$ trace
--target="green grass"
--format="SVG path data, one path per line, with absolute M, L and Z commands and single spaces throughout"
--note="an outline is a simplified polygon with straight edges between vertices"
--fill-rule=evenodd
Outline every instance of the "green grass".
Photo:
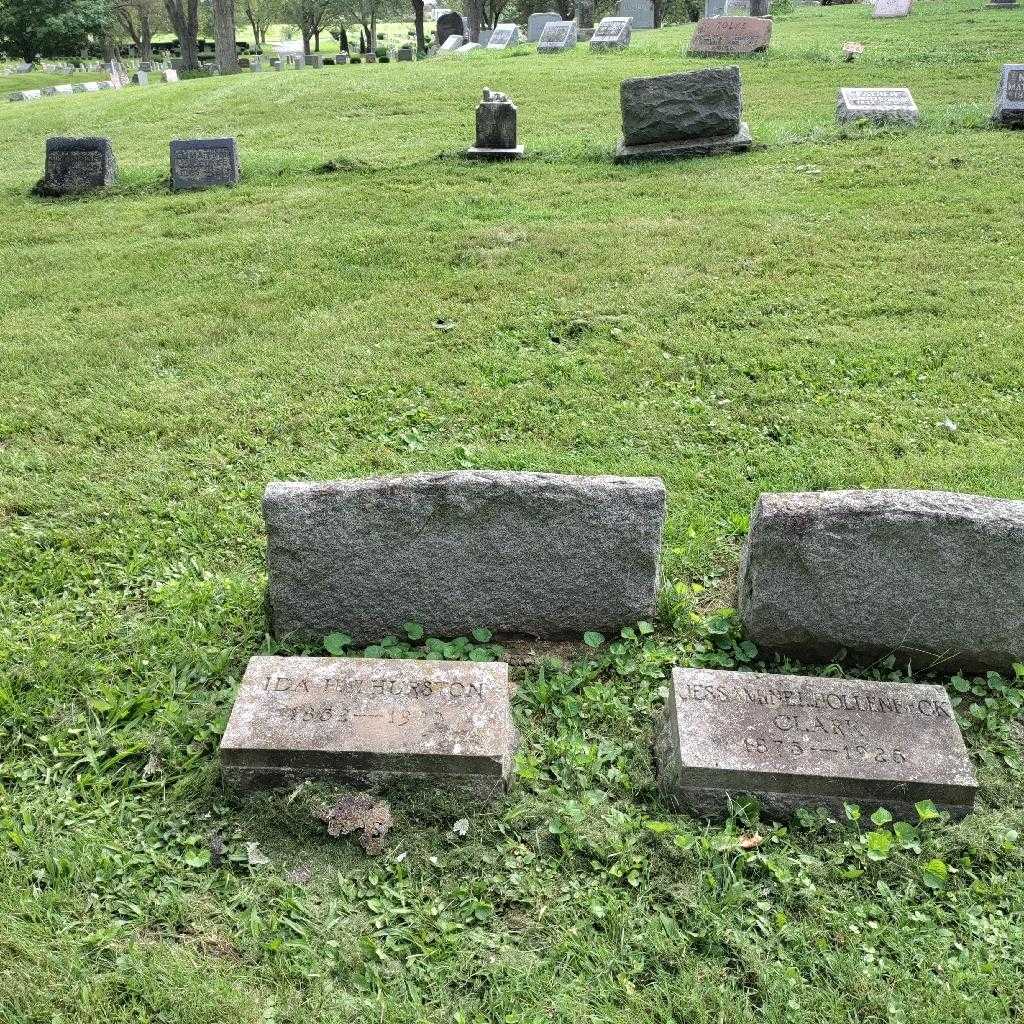
M 1021 134 L 987 126 L 1000 63 L 1022 57 L 1023 16 L 934 0 L 903 21 L 872 21 L 867 7 L 807 8 L 777 19 L 771 54 L 741 61 L 754 153 L 694 163 L 615 167 L 620 79 L 716 64 L 680 57 L 692 28 L 638 34 L 626 54 L 479 54 L 469 59 L 249 75 L 1 106 L 0 381 L 0 1006 L 0 1022 L 548 1022 L 1016 1022 L 1024 1010 L 1024 861 L 1012 831 L 1024 827 L 1011 692 L 994 681 L 977 686 L 985 720 L 962 708 L 983 784 L 978 813 L 961 825 L 928 826 L 884 860 L 870 860 L 860 826 L 800 822 L 786 833 L 761 823 L 762 847 L 742 850 L 743 821 L 708 827 L 665 809 L 654 788 L 647 743 L 670 664 L 748 663 L 733 637 L 686 609 L 728 606 L 744 518 L 760 490 L 893 485 L 1023 496 Z M 655 635 L 598 651 L 592 664 L 523 674 L 514 706 L 524 737 L 518 776 L 505 804 L 472 814 L 465 839 L 450 828 L 464 810 L 398 797 L 389 852 L 370 862 L 348 840 L 329 841 L 301 799 L 236 801 L 219 786 L 215 749 L 244 661 L 264 645 L 261 493 L 265 482 L 466 466 L 661 476 L 670 491 L 665 573 L 679 588 Z M 65 203 L 33 198 L 47 135 L 99 133 L 112 137 L 123 174 L 111 194 Z M 166 189 L 171 137 L 237 134 L 245 179 L 237 190 L 177 196 Z M 498 167 L 462 161 L 482 87 L 506 89 L 517 102 L 528 160 Z M 836 128 L 833 109 L 839 85 L 909 85 L 924 116 L 914 131 Z M 203 854 L 211 833 L 222 832 L 234 859 L 214 868 Z M 853 66 L 837 58 L 848 38 L 869 47 Z M 272 863 L 250 864 L 244 843 L 256 841 Z M 285 879 L 300 864 L 314 873 L 306 887 Z M 925 868 L 934 859 L 949 867 L 944 886 Z

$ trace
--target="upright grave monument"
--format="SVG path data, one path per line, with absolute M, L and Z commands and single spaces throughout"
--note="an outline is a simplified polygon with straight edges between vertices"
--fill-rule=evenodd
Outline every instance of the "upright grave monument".
M 741 564 L 738 602 L 747 636 L 762 648 L 787 651 L 811 661 L 827 660 L 843 649 L 873 658 L 894 654 L 923 668 L 1004 670 L 1024 658 L 1024 502 L 940 492 L 881 490 L 762 494 L 755 507 Z
M 698 24 L 694 32 L 688 52 L 692 56 L 726 56 L 751 54 L 767 50 L 770 44 L 773 24 L 769 19 L 750 17 L 719 17 L 710 19 L 704 18 Z
M 655 29 L 655 12 L 652 0 L 617 0 L 616 9 L 616 16 L 631 19 L 631 27 L 635 30 Z
M 467 33 L 466 26 L 462 15 L 454 11 L 447 11 L 438 18 L 436 24 L 436 37 L 437 45 L 441 48 L 450 36 L 466 37 Z
M 232 138 L 209 139 L 175 140 L 170 143 L 171 174 L 172 188 L 176 191 L 196 191 L 222 186 L 234 186 L 241 179 L 236 139 Z
M 490 663 L 258 656 L 250 659 L 219 749 L 226 783 L 245 790 L 300 783 L 304 780 L 379 785 L 395 781 L 418 780 L 488 799 L 504 791 L 519 739 L 510 713 L 508 670 L 506 664 Z
M 768 815 L 786 820 L 800 807 L 823 807 L 842 819 L 846 802 L 872 809 L 882 806 L 898 817 L 918 820 L 914 804 L 925 799 L 958 818 L 972 811 L 978 784 L 948 696 L 943 686 L 677 668 L 673 672 L 662 728 L 656 742 L 659 782 L 671 802 L 705 817 L 727 814 L 730 801 L 745 794 L 754 795 Z
M 554 53 L 576 48 L 578 31 L 575 22 L 569 21 L 554 21 L 546 24 L 539 40 L 538 53 Z
M 624 49 L 628 47 L 631 39 L 631 19 L 619 17 L 606 17 L 601 20 L 590 39 L 590 50 L 597 51 L 615 49 Z
M 581 38 L 588 39 L 594 27 L 594 11 L 595 7 L 594 0 L 576 0 L 576 22 Z
M 80 194 L 109 187 L 116 180 L 117 164 L 109 138 L 85 137 L 78 138 L 54 137 L 46 141 L 45 174 L 38 190 L 45 196 L 60 197 Z
M 514 23 L 501 23 L 494 28 L 486 44 L 487 50 L 503 50 L 512 46 L 516 46 L 520 43 L 518 28 Z
M 911 12 L 911 0 L 875 0 L 874 4 L 873 13 L 873 18 L 900 18 L 909 16 Z
M 748 125 L 741 121 L 741 86 L 739 69 L 734 66 L 687 73 L 676 73 L 650 78 L 627 79 L 622 83 L 620 92 L 623 134 L 615 154 L 615 162 L 712 155 L 749 149 L 752 143 Z
M 561 22 L 562 18 L 561 14 L 556 11 L 551 12 L 535 13 L 529 16 L 527 26 L 527 41 L 532 43 L 537 42 L 541 39 L 546 24 Z
M 996 108 L 993 118 L 994 122 L 1005 127 L 1024 128 L 1024 64 L 1007 64 L 1002 67 L 999 88 L 996 99 Z
M 919 120 L 919 111 L 908 88 L 840 88 L 837 106 L 837 119 L 839 123 L 846 123 L 862 119 L 869 120 L 879 124 L 888 123 L 917 124 Z
M 486 160 L 505 160 L 522 158 L 525 148 L 517 143 L 517 109 L 504 94 L 485 89 L 481 101 L 476 110 L 476 142 L 465 154 L 470 158 Z
M 268 607 L 274 636 L 298 635 L 318 641 L 337 630 L 366 643 L 400 632 L 405 623 L 417 622 L 432 636 L 465 636 L 478 626 L 514 636 L 565 637 L 591 630 L 614 632 L 626 624 L 651 617 L 655 605 L 665 511 L 665 486 L 656 478 L 584 477 L 489 471 L 458 471 L 379 479 L 269 484 L 263 498 L 268 537 Z

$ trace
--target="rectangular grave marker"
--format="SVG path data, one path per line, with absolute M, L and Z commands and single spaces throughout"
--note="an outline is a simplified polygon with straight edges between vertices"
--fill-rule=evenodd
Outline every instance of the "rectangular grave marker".
M 533 13 L 528 17 L 527 30 L 527 42 L 539 42 L 543 34 L 545 26 L 551 23 L 562 22 L 562 17 L 560 13 L 553 11 Z
M 654 6 L 652 0 L 618 0 L 616 7 L 616 16 L 631 18 L 631 29 L 636 30 L 654 29 L 655 25 Z
M 995 122 L 1007 127 L 1024 128 L 1024 64 L 1007 64 L 1002 67 L 994 117 Z
M 257 656 L 250 659 L 219 749 L 227 783 L 246 789 L 295 783 L 305 778 L 354 783 L 377 783 L 405 779 L 423 779 L 492 796 L 503 791 L 519 740 L 511 715 L 507 664 L 494 663 Z
M 578 30 L 574 21 L 557 21 L 547 23 L 542 31 L 538 45 L 538 53 L 550 53 L 559 52 L 574 48 L 577 44 Z
M 502 50 L 520 44 L 518 26 L 510 23 L 503 23 L 497 25 L 492 32 L 486 44 L 487 50 Z
M 898 816 L 917 820 L 914 803 L 928 799 L 958 818 L 972 811 L 978 784 L 947 693 L 942 686 L 675 668 L 657 748 L 660 782 L 669 799 L 701 815 L 716 816 L 727 810 L 729 798 L 752 793 L 772 817 L 789 818 L 798 807 L 823 807 L 841 817 L 846 802 L 872 810 L 881 805 Z
M 694 32 L 688 52 L 692 56 L 726 56 L 751 54 L 767 50 L 771 40 L 773 24 L 770 19 L 751 17 L 719 17 L 701 19 Z
M 619 49 L 624 49 L 628 47 L 631 39 L 631 19 L 620 17 L 606 17 L 601 20 L 594 31 L 590 41 L 590 50 Z
M 438 48 L 438 54 L 443 55 L 451 53 L 457 50 L 465 44 L 466 40 L 464 36 L 456 34 L 449 34 Z
M 236 140 L 231 138 L 175 140 L 170 143 L 172 189 L 176 191 L 195 191 L 221 186 L 233 186 L 241 179 Z
M 840 88 L 837 109 L 837 119 L 841 124 L 863 118 L 879 123 L 895 123 L 916 124 L 919 120 L 919 111 L 908 88 Z
M 47 139 L 46 147 L 45 174 L 41 189 L 44 195 L 63 196 L 79 194 L 108 187 L 116 178 L 117 166 L 110 140 L 106 138 L 87 137 L 79 138 L 56 137 Z
M 911 12 L 911 0 L 875 0 L 873 11 L 873 18 L 900 18 L 909 16 Z

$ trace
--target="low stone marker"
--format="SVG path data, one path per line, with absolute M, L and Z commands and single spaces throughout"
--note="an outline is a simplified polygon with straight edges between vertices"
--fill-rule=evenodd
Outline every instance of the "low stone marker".
M 624 49 L 628 47 L 631 39 L 631 22 L 629 18 L 607 17 L 601 20 L 594 31 L 590 41 L 590 50 L 597 51 L 615 49 Z
M 515 24 L 507 23 L 497 24 L 486 43 L 487 50 L 503 50 L 518 45 L 520 41 L 518 28 Z
M 42 89 L 42 96 L 69 95 L 75 91 L 71 84 L 61 84 L 59 85 L 49 86 Z
M 1024 128 L 1024 64 L 1007 64 L 1002 67 L 999 88 L 996 99 L 996 107 L 993 120 L 1004 127 Z
M 987 10 L 1013 10 L 1019 7 L 1017 0 L 991 0 L 991 2 L 985 5 Z
M 921 667 L 941 666 L 945 670 L 987 668 L 1005 670 L 1024 655 L 1024 502 L 940 492 L 881 490 L 762 494 L 755 507 L 740 569 L 739 610 L 748 637 L 762 647 L 787 651 L 807 660 L 824 661 L 844 649 L 874 658 L 894 654 Z
M 978 784 L 947 693 L 942 686 L 675 668 L 661 731 L 656 741 L 659 783 L 674 804 L 710 818 L 727 812 L 730 800 L 748 793 L 758 799 L 766 815 L 787 820 L 799 807 L 823 807 L 843 821 L 845 803 L 858 804 L 868 812 L 882 806 L 898 817 L 918 821 L 914 804 L 925 799 L 959 819 L 972 811 Z
M 544 27 L 538 43 L 538 53 L 553 53 L 575 48 L 577 44 L 578 30 L 574 21 L 556 21 L 547 23 Z
M 865 46 L 860 43 L 851 41 L 844 43 L 842 50 L 845 62 L 853 62 L 857 56 L 862 55 L 865 51 Z
M 457 55 L 464 56 L 483 48 L 481 43 L 466 41 L 454 51 Z
M 226 783 L 245 790 L 295 784 L 305 779 L 362 784 L 417 780 L 490 798 L 504 791 L 519 739 L 510 713 L 508 669 L 505 664 L 491 663 L 259 656 L 250 659 L 219 749 Z
M 413 51 L 410 45 L 404 45 L 406 46 L 399 47 L 396 52 L 396 60 L 399 62 L 412 62 L 414 59 Z
M 177 83 L 179 80 L 178 72 L 172 69 L 167 69 L 161 73 L 163 81 L 166 83 Z M 260 67 L 256 66 L 254 70 L 258 71 Z
M 719 17 L 701 20 L 696 27 L 688 52 L 692 56 L 723 56 L 751 54 L 767 50 L 770 44 L 773 24 L 769 19 L 750 17 Z
M 460 36 L 465 40 L 467 34 L 465 22 L 461 14 L 453 11 L 448 11 L 437 18 L 435 31 L 435 35 L 439 48 L 443 46 L 447 39 L 452 36 Z
M 87 137 L 72 138 L 64 137 L 48 138 L 46 144 L 45 173 L 39 190 L 43 195 L 58 197 L 80 194 L 109 187 L 116 180 L 117 164 L 109 138 Z
M 550 11 L 531 14 L 528 19 L 527 26 L 527 42 L 539 42 L 543 34 L 545 26 L 552 23 L 562 22 L 562 15 L 556 11 Z
M 172 188 L 176 191 L 196 191 L 222 186 L 234 186 L 241 179 L 236 139 L 232 138 L 209 139 L 173 140 L 170 144 L 171 178 Z
M 665 511 L 665 488 L 657 478 L 584 477 L 512 472 L 458 471 L 379 479 L 269 484 L 263 501 L 268 537 L 268 607 L 274 636 L 297 635 L 317 640 L 339 630 L 361 644 L 399 633 L 406 622 L 417 622 L 432 636 L 466 636 L 483 626 L 499 634 L 563 638 L 590 630 L 613 632 L 626 625 L 654 614 Z
M 900 18 L 909 16 L 911 12 L 911 0 L 875 0 L 874 4 L 873 13 L 873 18 Z
M 481 101 L 476 110 L 476 144 L 466 151 L 466 156 L 473 159 L 490 160 L 506 160 L 522 158 L 525 148 L 517 143 L 517 109 L 505 94 L 485 88 Z
M 623 133 L 614 157 L 616 162 L 712 155 L 749 149 L 752 141 L 748 125 L 741 121 L 741 86 L 739 69 L 734 66 L 687 73 L 676 73 L 650 78 L 627 79 L 620 85 Z
M 866 119 L 880 124 L 889 123 L 917 124 L 919 120 L 919 111 L 909 90 L 905 88 L 840 88 L 837 106 L 837 119 L 839 123 L 846 123 L 862 119 Z
M 446 37 L 445 41 L 439 46 L 438 51 L 439 56 L 448 54 L 454 52 L 463 46 L 467 41 L 463 35 L 459 34 L 453 34 Z
M 306 58 L 306 62 L 311 67 L 315 69 L 324 69 L 324 56 L 317 54 L 311 54 Z
M 9 97 L 10 101 L 14 102 L 21 101 L 29 101 L 41 99 L 43 94 L 41 90 L 36 89 L 34 90 L 25 90 L 11 93 Z

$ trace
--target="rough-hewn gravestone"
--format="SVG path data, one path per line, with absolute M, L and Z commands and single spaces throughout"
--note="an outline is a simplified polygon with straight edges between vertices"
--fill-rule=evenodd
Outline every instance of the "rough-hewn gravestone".
M 445 41 L 451 36 L 460 36 L 465 38 L 467 34 L 465 23 L 461 14 L 453 11 L 447 11 L 438 18 L 436 24 L 436 40 L 439 47 L 444 45 Z
M 509 23 L 503 23 L 497 25 L 493 30 L 486 44 L 487 50 L 502 50 L 519 44 L 520 40 L 517 25 Z
M 577 44 L 578 32 L 575 22 L 569 21 L 558 21 L 554 22 L 548 22 L 545 26 L 538 43 L 538 53 L 553 53 L 575 48 Z
M 438 47 L 438 55 L 445 55 L 456 51 L 466 43 L 465 37 L 460 34 L 457 35 L 453 34 L 446 37 L 445 41 Z
M 486 160 L 502 160 L 517 159 L 523 156 L 524 147 L 517 142 L 517 109 L 505 94 L 485 88 L 481 101 L 476 110 L 476 142 L 465 154 L 470 158 Z
M 888 18 L 907 17 L 911 12 L 911 0 L 875 0 L 874 4 L 873 13 L 873 18 Z
M 296 784 L 304 779 L 370 784 L 417 779 L 490 797 L 503 791 L 519 740 L 510 714 L 508 671 L 505 664 L 490 663 L 258 656 L 250 660 L 219 748 L 226 782 L 244 789 Z
M 563 21 L 560 12 L 551 11 L 553 12 L 542 12 L 531 14 L 528 19 L 527 28 L 527 38 L 528 42 L 538 42 L 541 38 L 544 29 L 547 24 Z
M 843 123 L 864 119 L 879 123 L 895 123 L 916 124 L 919 120 L 919 111 L 909 90 L 905 88 L 840 88 L 837 106 L 837 121 Z
M 656 742 L 659 781 L 667 797 L 675 803 L 704 817 L 726 813 L 730 800 L 745 794 L 754 795 L 769 816 L 786 819 L 801 807 L 823 807 L 842 817 L 845 802 L 872 809 L 881 806 L 899 816 L 918 820 L 913 804 L 927 799 L 956 818 L 971 813 L 978 785 L 947 693 L 942 686 L 675 668 L 662 727 Z
M 644 159 L 659 159 L 709 155 L 749 149 L 752 144 L 749 128 L 741 119 L 741 87 L 739 71 L 735 66 L 646 78 L 626 79 L 621 86 L 621 101 L 623 133 L 615 154 L 616 163 Z
M 110 140 L 106 138 L 87 137 L 79 138 L 54 137 L 47 140 L 46 145 L 45 174 L 39 190 L 45 195 L 54 196 L 74 195 L 108 187 L 114 182 L 117 172 L 117 165 Z
M 606 17 L 600 21 L 590 40 L 590 49 L 594 51 L 628 48 L 631 38 L 631 22 L 629 18 L 613 17 Z
M 725 56 L 750 54 L 766 50 L 770 46 L 773 24 L 769 19 L 750 17 L 701 18 L 694 32 L 688 52 L 694 56 Z
M 665 509 L 665 489 L 656 478 L 582 477 L 513 472 L 459 471 L 380 479 L 269 484 L 264 496 L 269 572 L 268 605 L 274 635 L 296 634 L 318 640 L 337 630 L 368 643 L 399 631 L 406 622 L 417 622 L 435 636 L 462 636 L 481 626 L 505 634 L 545 637 L 576 635 L 588 630 L 614 631 L 625 624 L 650 617 L 655 603 Z
M 826 660 L 843 648 L 877 658 L 892 653 L 923 667 L 1004 669 L 1024 659 L 1024 502 L 939 492 L 882 490 L 762 494 L 755 508 L 740 569 L 739 609 L 748 637 L 765 648 L 788 651 L 811 660 Z
M 653 0 L 618 0 L 616 7 L 616 16 L 630 18 L 632 29 L 638 30 L 653 29 L 655 25 L 655 14 Z
M 311 54 L 306 58 L 306 62 L 311 68 L 318 69 L 324 69 L 324 56 L 317 54 Z
M 233 186 L 241 179 L 236 139 L 232 138 L 173 140 L 170 146 L 172 188 L 177 191 L 195 191 L 221 186 Z
M 1007 64 L 1002 67 L 1000 82 L 993 119 L 997 123 L 1006 127 L 1024 128 L 1024 64 Z

